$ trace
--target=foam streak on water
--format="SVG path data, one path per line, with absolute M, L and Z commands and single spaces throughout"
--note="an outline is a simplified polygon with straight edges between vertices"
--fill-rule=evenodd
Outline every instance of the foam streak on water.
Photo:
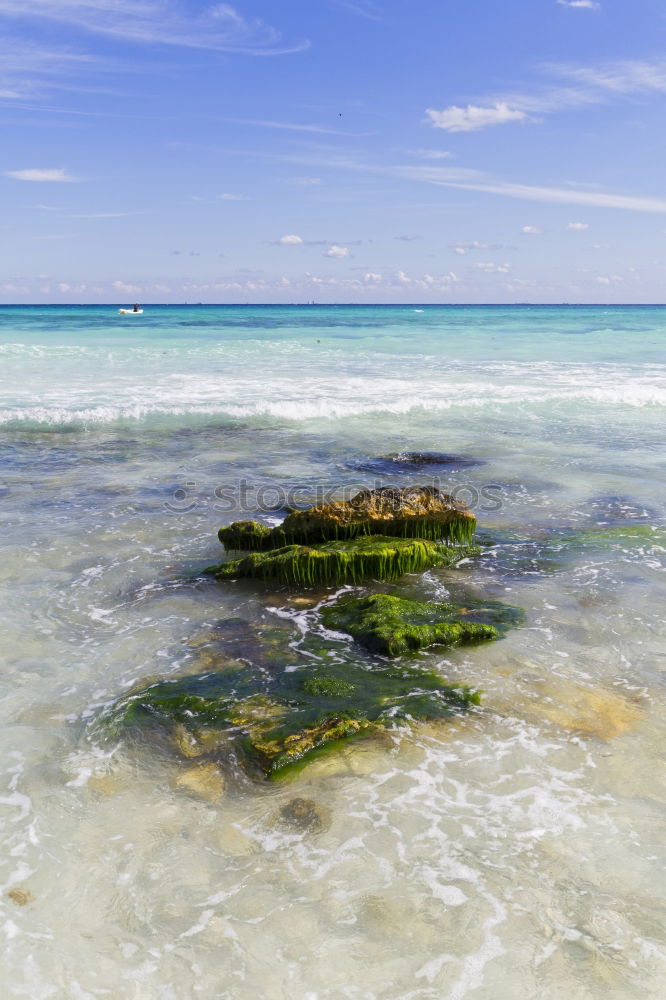
M 666 535 L 663 495 L 666 308 L 424 307 L 150 307 L 130 327 L 112 307 L 0 307 L 0 378 L 2 681 L 0 692 L 0 926 L 3 997 L 206 1000 L 442 1000 L 657 1000 L 666 977 L 663 901 L 663 733 Z M 525 624 L 494 645 L 423 653 L 422 665 L 483 691 L 482 707 L 463 719 L 392 730 L 316 761 L 291 783 L 258 782 L 228 763 L 224 795 L 205 795 L 183 781 L 185 767 L 160 750 L 99 739 L 99 715 L 136 684 L 200 670 L 221 621 L 227 655 L 270 671 L 261 642 L 279 642 L 293 670 L 307 670 L 313 634 L 338 658 L 359 656 L 353 641 L 322 629 L 317 609 L 333 596 L 242 584 L 213 585 L 198 572 L 219 557 L 216 528 L 252 511 L 258 489 L 274 498 L 377 484 L 437 483 L 472 498 L 486 544 L 481 557 L 400 581 L 391 591 L 419 600 L 497 599 L 525 609 Z M 313 799 L 321 821 L 314 829 L 285 821 L 293 797 Z M 390 456 L 442 451 L 449 463 L 414 466 Z M 280 510 L 258 515 L 275 524 Z

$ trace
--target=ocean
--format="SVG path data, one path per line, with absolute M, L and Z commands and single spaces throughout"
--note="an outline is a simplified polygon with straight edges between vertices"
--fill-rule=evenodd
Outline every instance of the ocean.
M 0 838 L 3 997 L 37 1000 L 256 1000 L 645 1000 L 662 996 L 666 974 L 664 919 L 664 707 L 666 307 L 654 306 L 144 306 L 144 316 L 119 316 L 117 306 L 0 306 L 0 448 L 2 649 Z M 284 781 L 264 780 L 231 759 L 221 788 L 191 784 L 180 761 L 149 742 L 101 739 L 100 724 L 114 702 L 139 684 L 196 673 L 208 649 L 267 671 L 275 647 L 305 670 L 309 637 L 321 634 L 318 609 L 336 593 L 245 581 L 218 583 L 201 572 L 222 557 L 217 528 L 243 517 L 277 525 L 289 506 L 326 501 L 371 486 L 437 485 L 473 508 L 483 551 L 457 566 L 404 577 L 389 591 L 421 600 L 496 600 L 522 608 L 523 621 L 498 642 L 457 648 L 433 647 L 415 660 L 449 682 L 481 690 L 481 706 L 452 720 L 400 724 L 321 756 Z M 336 635 L 326 656 L 359 657 L 357 645 Z M 304 801 L 316 822 L 300 822 L 293 802 Z M 351 593 L 388 589 L 372 583 Z

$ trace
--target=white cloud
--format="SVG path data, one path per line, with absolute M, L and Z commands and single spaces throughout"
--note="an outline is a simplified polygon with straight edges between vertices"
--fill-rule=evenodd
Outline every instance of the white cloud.
M 113 288 L 120 292 L 131 295 L 140 293 L 143 289 L 140 286 L 129 284 L 119 280 L 116 280 L 111 283 Z
M 424 238 L 419 234 L 413 234 L 411 235 L 399 235 L 394 237 L 394 239 L 399 241 L 410 242 L 418 240 Z
M 410 151 L 410 154 L 425 159 L 437 160 L 446 159 L 450 159 L 455 156 L 452 152 L 440 150 L 415 149 Z
M 363 281 L 367 283 L 374 284 L 380 283 L 382 280 L 382 275 L 378 273 L 374 272 L 366 272 L 363 276 Z
M 299 236 L 295 234 L 288 234 L 281 237 L 277 242 L 279 245 L 288 246 L 292 246 L 304 244 L 304 240 Z
M 459 283 L 461 279 L 452 271 L 439 275 L 425 274 L 420 277 L 412 277 L 402 270 L 398 270 L 394 276 L 393 283 L 403 287 L 408 286 L 422 290 L 430 291 L 439 289 L 440 290 L 448 288 L 452 285 Z
M 589 224 L 580 222 L 570 222 L 567 226 L 567 230 L 574 231 L 584 231 L 589 228 Z
M 214 3 L 194 15 L 183 0 L 0 0 L 0 14 L 65 23 L 74 27 L 119 38 L 126 42 L 169 45 L 259 55 L 273 55 L 302 51 L 310 43 L 304 42 L 283 46 L 279 32 L 259 19 L 246 19 L 228 3 Z
M 558 4 L 572 8 L 585 8 L 595 10 L 601 10 L 601 4 L 595 0 L 557 0 Z
M 487 273 L 496 273 L 507 274 L 511 269 L 511 265 L 505 264 L 496 264 L 492 262 L 476 262 L 473 266 L 477 269 Z
M 350 252 L 349 248 L 340 246 L 333 244 L 329 249 L 324 252 L 323 256 L 324 256 L 340 260 L 344 259 L 350 256 Z
M 555 113 L 563 110 L 584 108 L 606 103 L 612 98 L 637 94 L 666 93 L 666 59 L 653 60 L 627 60 L 580 66 L 558 63 L 545 64 L 541 68 L 543 72 L 559 79 L 559 83 L 539 86 L 534 92 L 503 92 L 478 96 L 474 103 L 464 107 L 452 106 L 440 111 L 428 109 L 426 123 L 452 132 L 473 130 L 516 120 L 529 121 L 531 116 Z
M 32 168 L 5 172 L 6 176 L 10 177 L 17 180 L 33 182 L 76 182 L 77 178 L 67 174 L 65 168 L 44 169 L 40 168 Z
M 248 196 L 242 195 L 238 195 L 230 193 L 223 193 L 218 196 L 219 200 L 228 201 L 245 201 L 250 200 Z
M 607 287 L 622 284 L 624 280 L 622 276 L 613 274 L 611 275 L 598 275 L 595 279 L 597 283 Z
M 470 105 L 466 107 L 451 106 L 440 111 L 432 109 L 427 109 L 426 113 L 429 117 L 431 126 L 453 132 L 466 132 L 480 129 L 509 122 L 527 120 L 527 113 L 516 108 L 512 108 L 505 102 L 500 101 L 489 107 Z
M 470 250 L 491 249 L 490 245 L 478 241 L 474 241 L 469 243 L 461 243 L 457 244 L 452 247 L 454 253 L 461 256 L 466 255 Z M 499 249 L 497 246 L 493 249 Z
M 535 226 L 530 225 L 526 225 L 521 228 L 521 233 L 525 235 L 542 235 L 544 231 L 542 228 Z

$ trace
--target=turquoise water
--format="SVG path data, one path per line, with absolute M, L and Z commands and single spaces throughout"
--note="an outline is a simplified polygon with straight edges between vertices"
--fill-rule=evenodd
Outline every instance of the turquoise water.
M 65 998 L 394 998 L 487 1000 L 658 997 L 664 982 L 662 775 L 665 527 L 664 523 L 665 307 L 392 307 L 280 307 L 146 306 L 142 317 L 119 317 L 116 307 L 0 307 L 2 590 L 1 863 L 4 995 Z M 314 764 L 289 785 L 261 784 L 229 769 L 224 794 L 211 800 L 184 785 L 172 762 L 141 747 L 99 745 L 94 725 L 102 709 L 135 683 L 193 670 L 202 635 L 231 618 L 244 623 L 227 637 L 230 654 L 253 662 L 262 633 L 279 626 L 298 661 L 301 638 L 317 628 L 316 603 L 331 597 L 243 584 L 216 585 L 198 574 L 220 554 L 216 528 L 243 515 L 277 523 L 280 504 L 322 499 L 369 485 L 438 484 L 472 505 L 489 544 L 479 560 L 403 580 L 396 591 L 417 598 L 484 596 L 524 607 L 526 623 L 494 646 L 424 653 L 425 666 L 484 690 L 482 709 L 462 721 L 401 729 Z M 316 831 L 285 827 L 281 810 L 296 795 L 313 799 L 326 819 Z M 423 466 L 399 460 L 406 452 L 441 452 L 449 460 Z

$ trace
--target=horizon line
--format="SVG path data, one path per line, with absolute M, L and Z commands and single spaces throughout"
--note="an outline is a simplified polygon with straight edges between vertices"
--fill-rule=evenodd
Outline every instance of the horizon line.
M 666 302 L 621 302 L 617 303 L 599 302 L 531 302 L 527 301 L 511 302 L 439 302 L 377 302 L 373 303 L 345 302 L 241 302 L 148 302 L 142 303 L 141 308 L 166 307 L 223 307 L 242 308 L 265 307 L 302 307 L 329 308 L 334 307 L 375 308 L 379 307 L 394 308 L 404 307 L 437 308 L 476 307 L 480 308 L 497 307 L 538 307 L 603 308 L 650 307 L 665 307 Z M 76 307 L 81 308 L 125 308 L 123 302 L 64 302 L 16 302 L 0 303 L 0 308 Z

